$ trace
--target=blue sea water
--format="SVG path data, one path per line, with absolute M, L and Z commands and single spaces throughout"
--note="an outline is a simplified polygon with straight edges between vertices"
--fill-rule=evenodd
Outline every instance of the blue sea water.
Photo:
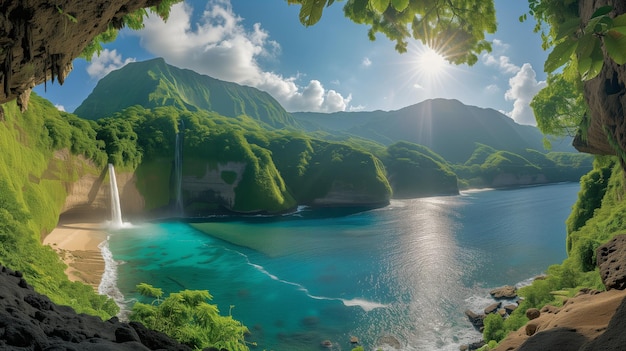
M 544 272 L 549 265 L 561 262 L 565 257 L 565 221 L 576 199 L 580 184 L 568 183 L 555 185 L 504 190 L 465 192 L 458 196 L 438 197 L 393 201 L 385 208 L 360 212 L 303 209 L 291 215 L 271 217 L 212 218 L 200 223 L 166 222 L 137 224 L 110 233 L 108 246 L 118 264 L 116 285 L 127 301 L 137 297 L 134 287 L 143 281 L 162 288 L 166 293 L 187 289 L 209 290 L 223 315 L 229 313 L 249 327 L 251 334 L 249 340 L 258 344 L 254 349 L 283 351 L 320 350 L 322 340 L 332 340 L 334 350 L 351 350 L 350 337 L 357 336 L 366 350 L 393 350 L 393 340 L 397 340 L 402 350 L 458 350 L 459 345 L 480 340 L 480 334 L 473 329 L 463 312 L 468 308 L 479 312 L 491 302 L 488 292 L 493 287 L 517 284 Z

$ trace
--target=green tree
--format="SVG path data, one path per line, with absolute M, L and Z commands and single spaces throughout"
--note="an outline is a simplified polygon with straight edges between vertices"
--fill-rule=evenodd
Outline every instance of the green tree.
M 129 319 L 143 323 L 148 328 L 162 332 L 193 348 L 200 349 L 211 347 L 224 348 L 233 351 L 249 351 L 244 338 L 248 330 L 243 324 L 233 319 L 231 315 L 225 316 L 220 315 L 217 306 L 207 303 L 213 298 L 207 290 L 186 290 L 176 293 L 170 293 L 167 298 L 162 299 L 163 293 L 162 289 L 154 287 L 145 283 L 140 283 L 137 287 L 138 292 L 144 296 L 155 299 L 149 304 L 138 302 L 133 306 Z
M 444 56 L 451 62 L 458 64 L 467 63 L 471 65 L 477 62 L 478 56 L 483 50 L 491 51 L 491 44 L 485 40 L 485 33 L 494 33 L 496 29 L 495 9 L 492 1 L 468 0 L 427 1 L 421 0 L 348 0 L 344 7 L 344 14 L 352 21 L 370 26 L 368 35 L 371 41 L 376 39 L 376 33 L 381 33 L 396 42 L 396 49 L 400 52 L 407 52 L 408 38 L 412 37 L 421 41 Z M 335 0 L 287 0 L 289 4 L 301 4 L 299 16 L 301 23 L 307 26 L 317 23 L 321 17 L 324 7 L 332 5 Z

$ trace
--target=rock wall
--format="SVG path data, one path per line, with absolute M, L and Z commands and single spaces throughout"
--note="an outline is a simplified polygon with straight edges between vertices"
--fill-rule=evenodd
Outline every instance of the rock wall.
M 73 215 L 98 220 L 105 220 L 110 218 L 111 210 L 111 197 L 108 166 L 100 170 L 90 161 L 81 156 L 71 156 L 67 150 L 55 152 L 54 158 L 63 162 L 66 168 L 71 169 L 78 173 L 78 180 L 70 182 L 65 182 L 67 196 L 61 210 L 61 215 Z M 143 197 L 139 192 L 136 186 L 136 177 L 134 173 L 116 173 L 116 177 L 122 212 L 126 216 L 138 216 L 144 211 L 145 205 Z
M 221 205 L 231 210 L 235 203 L 235 189 L 242 179 L 246 168 L 246 163 L 240 162 L 228 162 L 218 164 L 217 169 L 213 169 L 207 164 L 205 169 L 205 173 L 200 177 L 192 176 L 182 176 L 182 191 L 185 196 L 185 203 L 188 204 L 195 202 L 213 202 Z M 222 172 L 231 172 L 236 175 L 232 182 L 226 182 L 222 176 Z

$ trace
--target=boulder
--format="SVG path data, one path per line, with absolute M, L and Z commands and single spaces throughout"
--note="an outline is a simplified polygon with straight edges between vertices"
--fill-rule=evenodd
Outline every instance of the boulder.
M 534 308 L 528 308 L 526 312 L 526 316 L 529 320 L 538 319 L 541 314 L 541 313 L 538 309 Z
M 538 328 L 538 325 L 534 323 L 530 322 L 526 324 L 525 329 L 526 335 L 531 336 L 535 334 Z
M 620 290 L 624 290 L 626 287 L 626 234 L 622 234 L 615 237 L 603 245 L 596 249 L 597 262 L 600 272 L 601 279 L 607 290 L 615 289 Z
M 485 315 L 486 315 L 497 312 L 497 311 L 501 306 L 501 302 L 496 302 L 486 307 L 484 310 Z
M 478 314 L 468 309 L 468 310 L 465 311 L 465 314 L 468 318 L 471 323 L 475 328 L 480 329 L 484 327 L 484 323 L 485 315 L 483 314 Z
M 517 304 L 506 304 L 508 305 L 504 305 L 503 307 L 506 311 L 509 315 L 510 314 L 519 307 L 518 306 Z
M 493 298 L 498 299 L 511 299 L 517 297 L 516 287 L 506 285 L 508 286 L 506 286 L 501 287 L 497 288 L 490 291 L 490 294 Z

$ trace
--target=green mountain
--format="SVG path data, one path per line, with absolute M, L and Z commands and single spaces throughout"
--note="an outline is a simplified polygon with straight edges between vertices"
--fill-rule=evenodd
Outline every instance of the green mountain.
M 139 105 L 145 108 L 153 108 L 163 106 L 172 106 L 183 110 L 196 111 L 203 110 L 215 112 L 223 116 L 232 117 L 246 115 L 260 122 L 266 127 L 273 128 L 296 127 L 298 124 L 288 112 L 269 94 L 258 89 L 216 79 L 186 69 L 182 69 L 169 65 L 161 58 L 146 61 L 131 63 L 118 70 L 112 72 L 100 80 L 93 91 L 74 112 L 77 116 L 93 120 L 112 115 L 134 105 Z
M 340 112 L 328 114 L 300 112 L 291 114 L 309 131 L 325 131 L 331 133 L 349 134 L 373 140 L 388 146 L 399 141 L 406 141 L 426 146 L 450 162 L 463 163 L 471 156 L 477 142 L 499 150 L 514 152 L 521 152 L 527 149 L 544 150 L 543 141 L 544 137 L 537 128 L 517 124 L 512 119 L 493 109 L 486 109 L 465 105 L 456 100 L 432 99 L 396 111 L 350 112 Z M 552 143 L 553 151 L 575 152 L 569 139 Z

